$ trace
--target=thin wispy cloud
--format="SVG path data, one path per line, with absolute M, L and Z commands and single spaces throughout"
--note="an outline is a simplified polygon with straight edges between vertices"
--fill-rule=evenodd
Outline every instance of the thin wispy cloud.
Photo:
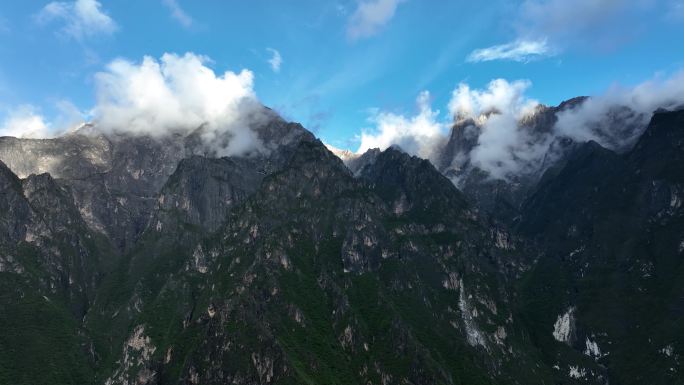
M 356 9 L 349 18 L 347 28 L 347 35 L 350 40 L 356 40 L 370 37 L 378 33 L 381 28 L 388 24 L 395 14 L 398 6 L 406 0 L 361 0 Z
M 646 18 L 665 13 L 676 14 L 677 5 L 681 0 L 579 0 L 574 1 L 558 0 L 525 0 L 519 6 L 515 15 L 510 20 L 509 26 L 515 35 L 515 40 L 501 44 L 475 50 L 466 58 L 470 62 L 481 62 L 495 60 L 503 60 L 526 62 L 573 49 L 611 51 L 635 38 L 639 30 L 638 25 Z M 625 29 L 624 25 L 634 25 L 633 29 Z M 669 1 L 670 7 L 663 6 Z
M 505 60 L 521 62 L 525 62 L 553 55 L 553 51 L 549 46 L 546 39 L 540 40 L 519 40 L 504 44 L 474 50 L 467 58 L 467 62 L 482 62 L 498 60 Z
M 58 33 L 63 36 L 77 40 L 81 40 L 98 35 L 112 35 L 118 28 L 116 22 L 103 10 L 100 2 L 93 0 L 78 0 L 67 2 L 61 2 L 53 1 L 44 6 L 36 16 L 36 20 L 41 24 L 45 24 L 53 22 L 60 22 L 64 25 L 59 29 Z
M 271 48 L 270 48 L 265 49 L 272 55 L 268 62 L 271 67 L 272 70 L 277 73 L 280 72 L 281 66 L 283 62 L 282 57 L 279 51 L 275 49 Z
M 194 23 L 193 18 L 186 13 L 179 4 L 177 0 L 162 0 L 162 3 L 168 8 L 171 13 L 171 17 L 179 23 L 186 28 L 190 28 Z

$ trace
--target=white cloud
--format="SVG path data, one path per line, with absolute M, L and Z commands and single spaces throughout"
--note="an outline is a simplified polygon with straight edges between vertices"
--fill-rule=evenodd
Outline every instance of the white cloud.
M 461 161 L 467 160 L 478 167 L 489 172 L 495 178 L 504 178 L 510 173 L 518 170 L 522 159 L 526 161 L 532 156 L 529 146 L 531 139 L 521 133 L 517 125 L 519 120 L 533 112 L 539 103 L 525 96 L 525 92 L 532 84 L 523 80 L 511 82 L 501 79 L 497 79 L 490 82 L 485 90 L 474 90 L 462 82 L 453 92 L 448 106 L 449 116 L 443 121 L 439 116 L 439 111 L 432 111 L 429 102 L 429 94 L 426 90 L 417 98 L 418 114 L 410 117 L 384 112 L 376 112 L 371 120 L 377 125 L 372 132 L 363 131 L 361 135 L 361 143 L 357 151 L 358 155 L 372 148 L 385 149 L 393 145 L 398 145 L 408 153 L 438 162 L 441 151 L 447 140 L 446 133 L 455 120 L 461 122 L 468 121 L 467 129 L 474 130 L 477 140 L 476 148 L 470 154 L 457 154 Z M 538 153 L 540 149 L 535 148 L 533 153 Z
M 552 145 L 562 138 L 568 138 L 578 142 L 593 140 L 610 149 L 621 151 L 627 150 L 644 131 L 653 112 L 658 108 L 673 108 L 684 105 L 684 71 L 667 78 L 658 77 L 633 87 L 613 86 L 603 94 L 591 97 L 578 105 L 557 113 L 558 120 L 549 131 L 539 131 L 529 120 L 537 111 L 538 103 L 525 95 L 531 84 L 527 81 L 510 82 L 500 79 L 492 81 L 485 90 L 472 90 L 463 83 L 454 91 L 449 107 L 451 113 L 460 124 L 461 129 L 466 129 L 477 138 L 476 146 L 467 154 L 456 154 L 453 166 L 457 168 L 468 163 L 485 171 L 493 178 L 506 179 L 516 175 L 535 174 L 555 161 L 559 155 Z
M 46 138 L 60 135 L 90 119 L 94 125 L 81 133 L 139 135 L 159 137 L 175 134 L 185 135 L 196 134 L 204 144 L 203 151 L 216 156 L 244 155 L 258 151 L 269 151 L 253 129 L 274 117 L 259 103 L 253 89 L 253 73 L 247 69 L 237 73 L 229 71 L 219 74 L 207 66 L 208 58 L 190 53 L 181 56 L 167 53 L 158 60 L 148 56 L 138 63 L 120 59 L 112 61 L 104 71 L 95 74 L 96 105 L 86 113 L 67 100 L 59 100 L 56 104 L 57 115 L 50 124 L 31 106 L 24 106 L 11 112 L 5 122 L 0 125 L 0 135 L 36 138 Z
M 508 43 L 475 50 L 468 56 L 467 61 L 472 62 L 478 62 L 498 60 L 508 60 L 521 62 L 525 62 L 545 56 L 549 56 L 553 54 L 551 48 L 548 46 L 546 38 L 541 40 L 518 40 Z
M 355 40 L 369 37 L 374 35 L 394 17 L 398 5 L 406 0 L 360 0 L 356 9 L 348 20 L 347 31 L 347 35 L 351 40 Z
M 609 148 L 621 150 L 631 145 L 642 132 L 649 120 L 653 111 L 659 108 L 671 109 L 684 105 L 684 71 L 680 71 L 669 78 L 657 77 L 630 88 L 618 85 L 613 86 L 603 94 L 591 98 L 579 106 L 560 113 L 555 128 L 556 134 L 570 137 L 578 141 L 594 140 Z
M 268 61 L 271 67 L 274 72 L 280 72 L 281 66 L 283 62 L 282 57 L 279 51 L 275 49 L 271 48 L 267 48 L 266 50 L 271 53 L 271 57 Z
M 490 82 L 485 90 L 473 90 L 466 84 L 462 83 L 454 90 L 449 106 L 450 113 L 458 121 L 473 119 L 473 127 L 469 128 L 475 131 L 478 136 L 477 145 L 468 156 L 471 163 L 481 169 L 488 171 L 493 178 L 505 178 L 509 173 L 517 172 L 520 168 L 520 163 L 528 161 L 539 153 L 541 149 L 531 145 L 531 139 L 525 131 L 519 129 L 518 122 L 524 117 L 534 112 L 539 103 L 525 96 L 525 92 L 532 84 L 526 80 L 521 80 L 510 82 L 503 79 L 497 79 Z
M 113 34 L 118 28 L 114 20 L 101 9 L 101 4 L 95 0 L 78 0 L 71 2 L 61 2 L 53 1 L 46 5 L 37 15 L 37 20 L 42 23 L 46 23 L 55 20 L 63 21 L 64 25 L 59 32 L 63 35 L 77 40 L 82 40 L 85 38 L 100 34 L 109 35 Z
M 531 82 L 527 80 L 520 80 L 509 82 L 504 79 L 495 79 L 490 82 L 485 90 L 472 90 L 469 85 L 462 83 L 453 91 L 451 99 L 449 103 L 449 113 L 458 120 L 471 118 L 475 119 L 495 113 L 502 114 L 511 115 L 515 118 L 519 118 L 531 112 L 539 103 L 536 101 L 528 98 L 524 95 L 526 90 L 531 86 Z
M 384 112 L 376 113 L 370 120 L 377 126 L 372 132 L 364 131 L 361 135 L 361 142 L 356 154 L 361 154 L 370 149 L 377 148 L 384 150 L 393 145 L 399 145 L 405 152 L 429 159 L 435 154 L 435 147 L 444 142 L 446 126 L 442 122 L 438 121 L 439 111 L 432 111 L 430 104 L 430 94 L 424 90 L 417 99 L 418 114 L 411 117 Z
M 255 132 L 249 128 L 251 120 L 262 111 L 253 90 L 253 73 L 247 69 L 237 73 L 229 71 L 218 75 L 206 65 L 208 58 L 190 53 L 184 55 L 164 54 L 159 61 L 146 56 L 141 63 L 134 63 L 124 60 L 116 60 L 109 64 L 106 71 L 95 75 L 97 102 L 93 114 L 97 126 L 101 131 L 158 136 L 174 133 L 187 134 L 199 129 L 204 140 L 220 156 L 241 154 L 260 148 Z
M 37 113 L 35 107 L 28 105 L 23 105 L 8 114 L 7 118 L 0 126 L 0 136 L 11 136 L 21 138 L 44 138 L 52 136 L 49 126 L 41 115 Z
M 171 11 L 171 17 L 181 24 L 183 27 L 188 28 L 192 27 L 194 21 L 191 16 L 188 15 L 181 7 L 177 0 L 162 0 L 163 4 Z
M 658 108 L 670 109 L 684 106 L 684 70 L 669 77 L 658 76 L 633 87 L 615 85 L 601 95 L 594 96 L 557 114 L 557 121 L 551 128 L 546 117 L 541 117 L 542 127 L 537 127 L 534 118 L 544 109 L 536 100 L 527 95 L 532 83 L 526 80 L 509 81 L 497 78 L 482 89 L 474 89 L 464 83 L 459 84 L 453 92 L 448 106 L 449 116 L 443 120 L 429 105 L 429 93 L 423 92 L 418 99 L 419 113 L 409 117 L 386 112 L 374 112 L 372 120 L 377 128 L 369 132 L 363 130 L 357 155 L 373 148 L 385 149 L 392 145 L 398 145 L 411 154 L 442 163 L 441 151 L 447 140 L 445 132 L 449 128 L 463 131 L 461 137 L 472 143 L 472 147 L 465 143 L 449 162 L 454 169 L 475 167 L 487 172 L 493 179 L 509 179 L 515 176 L 536 175 L 557 160 L 559 155 L 557 144 L 561 139 L 571 139 L 577 143 L 593 140 L 610 149 L 623 151 L 631 147 L 645 129 L 652 114 Z

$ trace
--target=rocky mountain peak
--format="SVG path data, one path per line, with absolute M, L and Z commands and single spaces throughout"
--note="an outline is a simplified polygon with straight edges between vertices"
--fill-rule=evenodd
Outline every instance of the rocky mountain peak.
M 413 156 L 396 147 L 370 150 L 359 156 L 332 151 L 301 126 L 273 116 L 252 126 L 260 149 L 226 157 L 207 146 L 201 127 L 187 135 L 146 136 L 76 132 L 51 140 L 0 139 L 0 290 L 0 329 L 8 331 L 0 337 L 0 381 L 21 375 L 35 383 L 37 376 L 19 369 L 20 362 L 44 366 L 53 383 L 131 384 L 192 383 L 430 384 L 481 383 L 642 383 L 647 377 L 657 383 L 673 383 L 680 368 L 682 276 L 683 126 L 683 111 L 658 111 L 630 151 L 616 151 L 597 142 L 559 139 L 548 146 L 562 156 L 548 160 L 537 173 L 496 180 L 466 158 L 442 167 L 451 155 L 471 153 L 479 144 L 477 121 L 461 122 L 453 129 L 440 164 Z M 582 98 L 554 107 L 540 106 L 518 124 L 534 138 L 552 131 L 560 110 L 583 104 Z M 5 340 L 15 348 L 13 356 L 6 355 Z M 48 368 L 73 367 L 68 373 Z

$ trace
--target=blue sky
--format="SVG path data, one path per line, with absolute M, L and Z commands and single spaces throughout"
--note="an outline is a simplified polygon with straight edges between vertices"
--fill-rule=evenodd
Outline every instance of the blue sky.
M 300 122 L 328 143 L 341 148 L 357 149 L 362 130 L 373 130 L 380 112 L 411 116 L 417 113 L 416 99 L 425 89 L 434 114 L 441 120 L 449 120 L 448 105 L 454 89 L 462 82 L 474 89 L 484 89 L 492 79 L 529 80 L 525 96 L 552 105 L 573 96 L 599 94 L 615 83 L 629 87 L 654 78 L 670 76 L 684 69 L 684 0 L 579 0 L 571 2 L 558 0 L 494 1 L 485 2 L 429 0 L 268 1 L 112 0 L 45 1 L 25 0 L 0 2 L 0 123 L 19 109 L 29 109 L 58 127 L 67 108 L 87 113 L 96 103 L 95 73 L 104 71 L 108 64 L 119 57 L 139 64 L 145 55 L 158 59 L 165 53 L 193 53 L 211 58 L 204 63 L 217 73 L 249 69 L 254 75 L 254 90 L 263 104 L 274 108 L 288 119 Z

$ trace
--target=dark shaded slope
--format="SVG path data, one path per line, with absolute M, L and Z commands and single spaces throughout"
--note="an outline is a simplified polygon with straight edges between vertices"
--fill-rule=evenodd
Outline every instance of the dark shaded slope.
M 622 155 L 615 154 L 591 142 L 579 148 L 556 175 L 546 178 L 524 206 L 519 231 L 537 241 L 545 254 L 523 285 L 529 329 L 547 358 L 547 363 L 560 365 L 559 378 L 567 378 L 571 367 L 585 368 L 585 378 L 601 370 L 594 362 L 606 367 L 610 383 L 626 384 L 651 383 L 671 384 L 683 381 L 680 357 L 684 341 L 684 267 L 682 258 L 684 250 L 684 213 L 681 206 L 684 188 L 684 111 L 669 112 L 661 111 L 654 115 L 648 128 L 631 151 Z M 565 315 L 567 333 L 553 333 L 558 331 Z M 558 334 L 568 336 L 564 341 L 556 341 Z
M 359 176 L 371 182 L 374 191 L 384 200 L 391 204 L 392 209 L 395 214 L 409 213 L 415 217 L 419 217 L 426 222 L 431 222 L 438 218 L 456 219 L 465 216 L 468 206 L 465 199 L 449 180 L 437 172 L 429 161 L 409 156 L 399 149 L 391 147 L 383 152 L 357 172 Z
M 94 296 L 95 288 L 108 266 L 116 263 L 107 252 L 112 247 L 102 238 L 90 233 L 76 210 L 70 194 L 57 185 L 49 175 L 32 175 L 21 181 L 0 162 L 0 265 L 0 368 L 0 383 L 27 384 L 64 384 L 89 383 L 93 377 L 89 340 L 80 326 L 80 321 Z

